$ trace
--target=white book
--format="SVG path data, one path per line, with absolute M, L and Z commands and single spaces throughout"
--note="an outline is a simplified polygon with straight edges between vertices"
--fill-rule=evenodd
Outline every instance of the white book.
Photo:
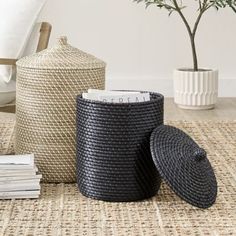
M 21 176 L 35 176 L 37 172 L 36 169 L 32 170 L 23 171 L 17 170 L 0 170 L 0 177 L 6 177 Z
M 37 167 L 36 166 L 26 165 L 11 164 L 3 165 L 0 164 L 0 171 L 5 171 L 3 170 L 9 171 L 14 170 L 12 171 L 17 170 L 23 171 L 32 170 L 37 170 Z
M 28 198 L 38 198 L 40 194 L 40 190 L 35 190 L 31 191 L 20 191 L 4 192 L 0 192 L 0 199 L 19 199 L 23 198 L 21 199 Z
M 34 166 L 34 154 L 28 154 L 24 155 L 0 155 L 0 165 L 25 165 Z
M 124 91 L 110 91 L 102 90 L 90 89 L 89 88 L 88 93 L 83 93 L 82 96 L 83 98 L 92 100 L 99 101 L 115 103 L 134 103 L 139 102 L 150 101 L 150 94 L 148 93 L 144 93 L 133 91 L 128 92 Z
M 138 94 L 134 94 L 118 95 L 99 95 L 99 100 L 104 102 L 119 103 L 136 103 L 141 102 L 150 101 L 150 94 L 148 93 L 142 93 Z
M 33 179 L 19 180 L 20 179 L 16 180 L 9 180 L 1 181 L 0 184 L 0 191 L 2 187 L 6 187 L 12 184 L 12 185 L 16 185 L 31 184 L 37 184 L 41 181 L 40 180 L 38 177 L 37 179 Z
M 39 195 L 18 195 L 14 196 L 5 196 L 1 197 L 0 195 L 0 199 L 3 200 L 18 199 L 35 199 L 39 198 Z
M 96 101 L 101 101 L 100 95 L 101 96 L 117 96 L 121 97 L 129 95 L 140 95 L 139 91 L 138 93 L 131 92 L 133 93 L 112 92 L 94 92 L 92 93 L 84 93 L 82 94 L 82 98 Z
M 106 90 L 92 89 L 88 89 L 88 93 L 91 94 L 91 93 L 96 94 L 100 94 L 115 95 L 119 95 L 134 94 L 139 94 L 142 92 L 136 91 L 118 91 Z
M 40 190 L 40 185 L 38 180 L 37 182 L 31 183 L 20 183 L 14 184 L 16 183 L 4 184 L 0 185 L 0 192 L 18 191 L 31 190 Z
M 40 181 L 40 180 L 42 177 L 43 176 L 39 174 L 37 175 L 30 175 L 26 176 L 28 175 L 17 176 L 13 176 L 7 177 L 9 176 L 4 177 L 0 177 L 0 184 L 5 183 L 3 184 L 11 183 L 15 181 L 21 181 L 23 182 L 27 180 L 36 180 Z
M 99 94 L 97 93 L 82 93 L 82 98 L 96 101 L 99 101 Z
M 104 90 L 92 89 L 88 89 L 88 91 L 87 93 L 83 93 L 82 96 L 83 98 L 98 101 L 102 101 L 100 97 L 101 96 L 118 96 L 135 95 L 139 95 L 142 93 L 135 91 L 114 91 Z

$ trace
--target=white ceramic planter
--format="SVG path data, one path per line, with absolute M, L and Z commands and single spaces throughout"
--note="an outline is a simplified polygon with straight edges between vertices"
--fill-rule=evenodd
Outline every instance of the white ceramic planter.
M 218 70 L 210 70 L 192 71 L 185 69 L 179 69 L 174 71 L 174 100 L 177 105 L 181 108 L 186 109 L 192 109 L 197 110 L 210 109 L 214 108 L 217 100 L 218 92 Z

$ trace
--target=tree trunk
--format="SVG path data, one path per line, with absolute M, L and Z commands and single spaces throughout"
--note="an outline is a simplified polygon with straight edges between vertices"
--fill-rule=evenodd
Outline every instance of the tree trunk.
M 193 63 L 193 67 L 194 71 L 198 71 L 199 67 L 198 69 L 198 61 L 197 54 L 196 50 L 195 39 L 194 35 L 191 35 L 190 37 L 192 52 Z

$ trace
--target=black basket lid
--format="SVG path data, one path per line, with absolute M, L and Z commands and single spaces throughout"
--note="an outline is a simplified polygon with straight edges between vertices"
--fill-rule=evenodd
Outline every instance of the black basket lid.
M 200 208 L 207 208 L 212 206 L 216 199 L 217 193 L 217 183 L 215 175 L 211 165 L 207 157 L 205 150 L 199 147 L 194 140 L 185 133 L 179 129 L 168 125 L 161 125 L 152 132 L 150 144 L 152 157 L 157 169 L 163 179 L 180 198 L 193 205 Z

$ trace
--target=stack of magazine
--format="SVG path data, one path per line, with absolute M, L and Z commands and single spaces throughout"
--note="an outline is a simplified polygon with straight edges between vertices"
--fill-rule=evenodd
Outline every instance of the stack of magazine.
M 8 155 L 0 156 L 0 199 L 11 199 L 34 198 L 38 198 L 40 194 L 40 180 L 42 177 L 42 175 L 38 174 L 38 170 L 34 163 L 34 154 L 28 154 L 26 155 Z
M 150 94 L 146 92 L 142 92 L 130 91 L 131 92 L 125 91 L 111 91 L 103 90 L 89 89 L 87 93 L 83 93 L 82 96 L 84 99 L 88 99 L 90 100 L 106 102 L 113 103 L 132 103 L 141 102 L 150 101 Z

